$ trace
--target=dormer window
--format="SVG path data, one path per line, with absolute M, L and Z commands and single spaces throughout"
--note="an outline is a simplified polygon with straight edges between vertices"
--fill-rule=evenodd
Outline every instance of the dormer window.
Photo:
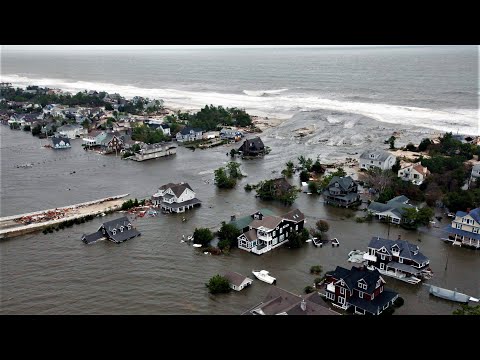
M 335 183 L 335 187 L 339 187 L 339 184 L 337 183 Z
M 124 226 L 121 226 L 120 229 L 121 232 L 123 232 L 124 228 Z
M 116 229 L 113 229 L 112 232 L 113 235 L 116 235 Z

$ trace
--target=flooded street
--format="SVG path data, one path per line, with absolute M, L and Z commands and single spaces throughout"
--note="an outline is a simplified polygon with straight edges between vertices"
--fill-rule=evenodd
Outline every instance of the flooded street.
M 71 149 L 57 151 L 40 147 L 47 142 L 22 131 L 12 131 L 6 126 L 0 126 L 1 175 L 1 216 L 5 216 L 64 206 L 124 193 L 140 198 L 152 195 L 158 187 L 169 182 L 188 182 L 202 202 L 202 206 L 186 213 L 187 222 L 182 222 L 182 215 L 162 215 L 134 219 L 133 223 L 143 235 L 118 245 L 106 241 L 87 246 L 80 239 L 82 234 L 96 231 L 101 223 L 119 217 L 118 213 L 45 235 L 37 233 L 0 241 L 0 314 L 239 314 L 263 300 L 271 285 L 255 280 L 252 286 L 244 291 L 215 296 L 209 295 L 205 284 L 211 276 L 231 270 L 253 278 L 252 269 L 266 269 L 276 278 L 278 286 L 298 294 L 317 277 L 309 273 L 310 266 L 320 264 L 326 272 L 338 266 L 351 267 L 346 255 L 353 249 L 365 250 L 372 236 L 387 237 L 388 226 L 377 223 L 356 223 L 353 211 L 325 206 L 321 197 L 301 193 L 292 207 L 262 201 L 243 189 L 245 184 L 279 176 L 286 162 L 302 155 L 315 158 L 319 155 L 321 162 L 333 162 L 370 146 L 383 147 L 383 140 L 402 127 L 348 114 L 326 115 L 318 113 L 299 114 L 260 135 L 266 146 L 272 147 L 271 153 L 260 160 L 240 160 L 242 172 L 249 174 L 232 190 L 218 190 L 213 183 L 213 171 L 231 159 L 225 154 L 242 144 L 193 151 L 180 146 L 175 156 L 144 162 L 125 161 L 115 155 L 105 156 L 83 150 L 80 139 L 73 140 Z M 326 219 L 330 225 L 329 237 L 338 237 L 341 246 L 316 248 L 310 243 L 299 249 L 280 248 L 259 256 L 236 249 L 230 255 L 212 256 L 181 242 L 182 235 L 192 234 L 195 227 L 217 228 L 222 221 L 229 221 L 231 215 L 246 215 L 266 206 L 280 215 L 296 207 L 306 214 L 307 227 L 312 227 L 317 219 Z M 414 232 L 391 226 L 389 237 L 395 240 L 400 234 L 403 239 L 418 243 L 421 252 L 429 258 L 434 275 L 430 283 L 478 297 L 480 293 L 480 252 L 446 245 L 439 238 L 444 235 L 436 228 Z M 460 305 L 429 296 L 427 286 L 407 284 L 385 276 L 386 286 L 398 291 L 406 303 L 394 314 L 450 314 Z M 292 139 L 292 130 L 315 123 L 316 133 L 301 139 Z M 410 126 L 399 139 L 398 145 L 420 137 Z M 32 168 L 16 168 L 24 163 L 34 163 Z M 298 187 L 298 176 L 289 181 Z M 441 228 L 448 223 L 444 217 Z M 448 267 L 445 271 L 448 250 Z

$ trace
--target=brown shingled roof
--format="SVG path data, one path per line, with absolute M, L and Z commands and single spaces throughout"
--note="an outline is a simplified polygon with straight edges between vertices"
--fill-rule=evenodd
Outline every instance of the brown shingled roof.
M 255 229 L 250 229 L 250 230 L 244 233 L 245 237 L 250 241 L 256 240 L 257 238 L 257 233 Z
M 262 226 L 269 229 L 273 229 L 281 223 L 282 219 L 282 218 L 275 216 L 267 216 L 260 220 L 255 220 L 249 225 L 253 228 L 257 229 Z
M 245 279 L 251 280 L 251 279 L 236 272 L 233 272 L 229 271 L 224 275 L 225 279 L 226 277 L 230 283 L 237 286 L 240 286 Z
M 295 209 L 287 213 L 282 216 L 285 219 L 290 220 L 295 222 L 299 222 L 305 219 L 305 215 L 298 209 Z

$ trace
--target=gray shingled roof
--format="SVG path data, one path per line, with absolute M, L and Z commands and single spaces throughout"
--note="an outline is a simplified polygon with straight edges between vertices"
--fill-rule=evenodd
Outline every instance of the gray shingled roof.
M 87 244 L 89 244 L 97 241 L 104 237 L 104 235 L 99 231 L 96 232 L 91 234 L 86 235 L 85 233 L 82 237 L 82 241 L 86 243 Z
M 392 246 L 396 244 L 399 248 L 400 252 L 399 253 L 400 257 L 412 260 L 418 263 L 423 263 L 429 259 L 419 251 L 415 256 L 412 252 L 420 249 L 417 245 L 410 243 L 405 240 L 393 240 L 385 239 L 373 236 L 368 246 L 369 248 L 378 249 L 385 247 L 388 254 L 391 254 L 391 250 Z
M 119 218 L 103 223 L 103 226 L 107 229 L 120 228 L 120 226 L 125 226 L 129 224 L 130 222 L 130 220 L 125 216 Z
M 189 184 L 187 183 L 180 184 L 182 183 L 178 184 L 171 185 L 170 188 L 177 197 L 181 196 L 182 194 L 185 190 L 187 188 L 193 191 Z
M 133 228 L 129 229 L 131 230 L 126 230 L 125 228 L 123 232 L 122 233 L 119 229 L 114 236 L 111 232 L 109 235 L 115 242 L 122 242 L 137 236 L 141 235 L 140 232 Z
M 190 134 L 191 129 L 192 130 L 196 133 L 199 132 L 203 132 L 203 130 L 199 128 L 193 128 L 186 126 L 188 127 L 183 128 L 180 132 L 181 135 L 186 135 Z
M 251 281 L 253 280 L 249 278 L 236 272 L 229 271 L 223 276 L 228 279 L 230 283 L 237 286 L 237 287 L 241 285 L 245 280 L 249 280 Z
M 377 269 L 372 271 L 365 268 L 358 268 L 354 266 L 349 270 L 339 266 L 337 266 L 336 270 L 326 273 L 329 275 L 338 280 L 342 279 L 346 284 L 350 290 L 357 289 L 366 293 L 371 294 L 375 290 L 377 282 L 380 278 L 380 274 Z M 362 278 L 367 285 L 367 290 L 358 287 L 358 283 Z
M 390 200 L 385 204 L 373 201 L 367 208 L 370 211 L 377 212 L 381 212 L 390 211 L 396 215 L 401 218 L 405 212 L 405 208 L 416 208 L 412 205 L 403 203 L 410 200 L 407 197 L 403 195 L 394 198 Z
M 383 306 L 393 300 L 398 294 L 392 290 L 384 288 L 383 292 L 375 297 L 373 300 L 367 300 L 363 298 L 353 297 L 349 298 L 348 303 L 366 311 L 373 314 L 377 314 L 379 310 L 383 309 Z
M 67 144 L 70 145 L 70 141 L 69 138 L 65 137 L 52 137 L 52 141 L 54 146 L 58 144 L 62 141 L 67 145 Z
M 390 156 L 392 156 L 393 155 L 388 152 L 383 150 L 367 150 L 360 155 L 360 159 L 364 159 L 380 161 L 384 161 Z M 380 157 L 374 159 L 370 158 L 370 154 L 380 155 L 378 156 Z
M 340 187 L 345 191 L 347 191 L 354 181 L 350 176 L 340 177 L 338 176 L 334 176 L 331 180 L 328 186 L 329 189 L 334 183 L 338 182 Z

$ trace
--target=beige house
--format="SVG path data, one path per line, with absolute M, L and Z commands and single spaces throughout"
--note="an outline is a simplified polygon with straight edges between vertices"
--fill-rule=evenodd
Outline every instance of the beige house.
M 419 163 L 406 163 L 398 172 L 398 177 L 405 181 L 410 181 L 416 185 L 420 185 L 430 173 L 429 168 L 424 167 Z

